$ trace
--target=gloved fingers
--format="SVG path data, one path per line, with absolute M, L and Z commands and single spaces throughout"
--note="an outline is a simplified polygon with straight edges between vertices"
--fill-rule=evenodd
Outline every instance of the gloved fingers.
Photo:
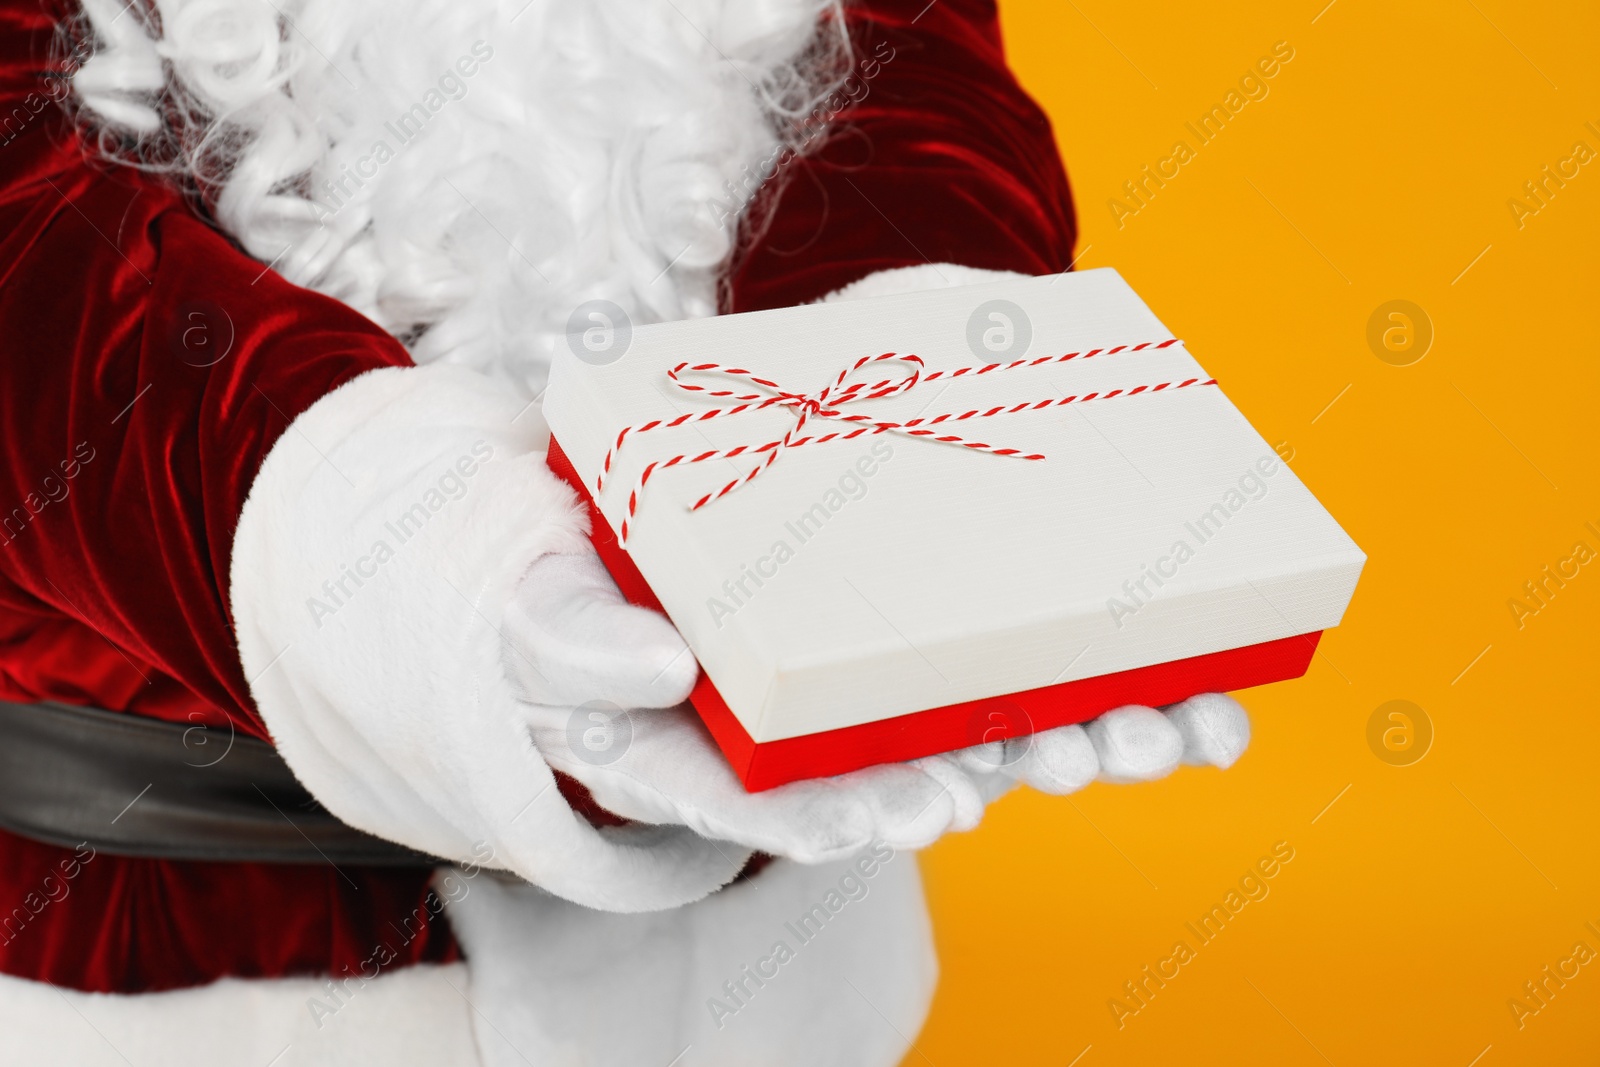
M 987 804 L 1019 780 L 1057 796 L 1081 789 L 1098 775 L 1110 781 L 1143 781 L 1172 773 L 1189 750 L 1209 762 L 1236 756 L 1248 736 L 1248 718 L 1230 699 L 1194 699 L 1167 714 L 1138 705 L 1119 708 L 1086 725 L 1066 726 L 902 764 L 881 765 L 833 778 L 798 782 L 757 793 L 747 793 L 695 714 L 688 707 L 628 712 L 546 707 L 526 709 L 536 744 L 550 764 L 584 783 L 601 806 L 623 817 L 652 824 L 681 824 L 708 838 L 813 864 L 851 856 L 879 840 L 896 849 L 921 849 L 949 831 L 970 829 L 979 822 Z
M 1238 702 L 1226 694 L 1212 693 L 1198 695 L 1165 710 L 1166 717 L 1178 730 L 1184 741 L 1183 762 L 1192 765 L 1213 765 L 1226 770 L 1244 753 L 1250 741 L 1251 729 L 1248 713 Z
M 948 754 L 958 761 L 963 770 L 975 775 L 990 775 L 1006 772 L 1020 757 L 1025 748 L 1016 747 L 1010 742 L 1018 741 L 1025 742 L 1027 738 L 1023 737 L 985 742 Z
M 688 707 L 633 710 L 593 702 L 575 707 L 527 705 L 522 709 L 535 746 L 549 766 L 580 781 L 602 808 L 623 818 L 642 823 L 684 825 L 677 801 L 664 789 L 677 774 L 691 775 L 709 786 L 717 774 L 732 772 L 717 753 L 718 767 L 699 748 L 694 734 L 703 730 Z
M 983 743 L 947 754 L 947 758 L 953 759 L 969 775 L 978 794 L 985 804 L 992 803 L 1015 787 L 1020 779 L 1020 764 L 1027 752 L 1033 737 L 1026 735 Z
M 807 863 L 827 862 L 857 854 L 879 840 L 896 849 L 924 848 L 949 830 L 975 826 L 988 799 L 952 756 L 880 765 L 832 778 L 802 781 L 755 793 L 747 793 L 697 717 L 686 707 L 630 713 L 618 732 L 629 735 L 622 755 L 603 761 L 560 725 L 564 709 L 529 709 L 535 743 L 551 765 L 585 783 L 600 806 L 627 818 L 657 823 L 680 823 L 703 835 Z M 991 776 L 1009 788 L 1008 778 Z
M 1096 749 L 1083 725 L 1075 724 L 1043 731 L 1030 737 L 1008 740 L 1008 746 L 1015 742 L 1028 742 L 1024 751 L 1012 766 L 1015 776 L 1036 790 L 1053 795 L 1064 795 L 1079 791 L 1095 779 L 1101 769 Z
M 952 754 L 981 785 L 986 777 L 1020 780 L 1043 792 L 1059 795 L 1078 791 L 1098 776 L 1117 782 L 1143 781 L 1164 776 L 1176 766 L 1172 763 L 1173 737 L 1149 714 L 1153 709 L 1131 706 L 1108 713 L 1086 726 L 1067 726 L 973 746 Z M 1250 723 L 1245 709 L 1226 694 L 1201 694 L 1162 711 L 1181 741 L 1179 763 L 1230 767 L 1249 745 Z M 1102 768 L 1102 751 L 1108 764 Z
M 974 781 L 951 756 L 937 756 L 911 762 L 878 765 L 836 777 L 796 782 L 751 795 L 736 784 L 714 816 L 708 809 L 703 817 L 736 840 L 803 863 L 820 863 L 845 858 L 881 842 L 899 851 L 924 848 L 952 829 L 969 829 L 979 822 L 986 803 Z
M 544 555 L 529 569 L 506 610 L 503 627 L 506 668 L 523 699 L 536 704 L 577 706 L 594 700 L 630 708 L 664 708 L 683 702 L 699 674 L 694 657 L 670 621 L 657 612 L 627 603 L 594 553 Z
M 975 777 L 962 768 L 959 754 L 930 756 L 911 763 L 941 787 L 942 794 L 949 797 L 949 813 L 938 833 L 948 830 L 966 831 L 975 828 L 981 820 L 986 804 L 986 798 L 976 784 Z M 904 824 L 904 832 L 911 832 L 915 826 L 915 819 Z M 931 843 L 931 838 L 922 844 Z
M 705 836 L 806 862 L 820 862 L 853 854 L 872 844 L 875 831 L 873 812 L 857 788 L 840 787 L 833 778 L 801 782 L 758 793 L 747 793 L 691 708 L 681 707 L 620 713 L 610 749 L 590 744 L 577 735 L 583 723 L 569 729 L 560 724 L 568 709 L 529 709 L 535 743 L 551 765 L 584 783 L 600 806 L 618 815 L 641 822 L 682 824 Z
M 760 850 L 811 865 L 856 855 L 881 837 L 870 788 L 842 786 L 836 778 L 791 783 L 758 793 L 745 793 L 727 798 L 731 802 L 702 808 L 702 817 L 735 833 L 737 840 L 759 841 Z
M 1099 761 L 1101 779 L 1112 782 L 1130 782 L 1154 780 L 1167 776 L 1179 766 L 1184 752 L 1184 739 L 1178 728 L 1164 715 L 1155 709 L 1136 705 L 1128 705 L 1105 713 L 1084 726 Z
M 979 821 L 986 803 L 974 777 L 965 773 L 951 756 L 938 756 L 906 763 L 882 764 L 832 778 L 792 783 L 746 797 L 738 818 L 746 821 L 734 839 L 745 841 L 758 826 L 767 830 L 767 843 L 755 847 L 805 863 L 822 863 L 856 854 L 878 841 L 898 850 L 915 850 L 926 847 L 951 830 L 972 828 Z M 731 827 L 735 820 L 725 815 L 722 824 Z

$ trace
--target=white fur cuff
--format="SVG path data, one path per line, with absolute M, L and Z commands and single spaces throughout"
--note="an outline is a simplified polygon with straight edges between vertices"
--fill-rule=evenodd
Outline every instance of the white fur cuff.
M 525 715 L 503 666 L 500 624 L 507 603 L 532 562 L 543 553 L 587 551 L 584 521 L 572 493 L 544 467 L 540 418 L 487 378 L 457 367 L 437 366 L 373 370 L 326 396 L 301 415 L 273 448 L 258 475 L 238 524 L 231 580 L 235 623 L 242 662 L 264 722 L 296 776 L 330 811 L 353 826 L 447 859 L 509 869 L 565 898 L 614 911 L 668 907 L 701 897 L 731 879 L 742 860 L 679 828 L 629 827 L 600 833 L 570 810 L 529 737 Z

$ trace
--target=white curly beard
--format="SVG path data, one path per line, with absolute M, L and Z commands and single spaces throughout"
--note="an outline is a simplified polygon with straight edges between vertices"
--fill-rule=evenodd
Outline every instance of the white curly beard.
M 339 298 L 407 341 L 418 362 L 445 361 L 497 373 L 531 396 L 542 387 L 549 356 L 578 304 L 598 297 L 618 304 L 638 323 L 715 313 L 718 271 L 731 252 L 737 216 L 780 146 L 780 119 L 812 109 L 827 65 L 819 25 L 838 53 L 837 0 L 295 0 L 277 7 L 260 0 L 151 0 L 145 19 L 118 0 L 83 0 L 96 49 L 74 80 L 87 119 L 119 134 L 181 145 L 180 164 L 210 189 L 218 221 L 247 251 L 297 283 Z

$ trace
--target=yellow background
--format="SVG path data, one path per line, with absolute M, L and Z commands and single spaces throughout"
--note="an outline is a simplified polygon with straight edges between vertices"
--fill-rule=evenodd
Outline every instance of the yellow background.
M 1600 1063 L 1600 959 L 1587 965 L 1520 1028 L 1507 1003 L 1581 941 L 1600 949 L 1600 819 L 1594 667 L 1600 619 L 1600 560 L 1589 564 L 1519 629 L 1507 602 L 1581 540 L 1600 551 L 1596 422 L 1600 160 L 1589 164 L 1520 228 L 1506 202 L 1580 140 L 1600 151 L 1600 82 L 1594 55 L 1600 24 L 1594 5 L 1468 0 L 1400 5 L 1362 1 L 1166 5 L 1089 0 L 1003 0 L 1010 62 L 1051 116 L 1080 209 L 1080 267 L 1115 265 L 1193 351 L 1265 437 L 1293 449 L 1292 467 L 1371 557 L 1351 607 L 1304 679 L 1244 693 L 1256 734 L 1247 756 L 1230 771 L 1186 769 L 1159 784 L 1093 787 L 1067 800 L 1020 792 L 995 806 L 978 832 L 948 838 L 923 856 L 944 973 L 931 1018 L 907 1064 L 1144 1065 L 1162 1063 L 1538 1065 Z M 1107 1002 L 1169 952 L 1195 920 L 1280 840 L 1296 855 L 1226 929 L 1119 1030 Z M 1211 144 L 1119 229 L 1106 202 L 1182 137 L 1280 39 L 1296 54 Z M 1437 331 L 1426 358 L 1402 368 L 1378 360 L 1365 339 L 1369 315 L 1391 298 L 1416 302 Z M 1420 705 L 1436 733 L 1428 754 L 1410 767 L 1385 764 L 1367 744 L 1368 717 L 1392 698 Z

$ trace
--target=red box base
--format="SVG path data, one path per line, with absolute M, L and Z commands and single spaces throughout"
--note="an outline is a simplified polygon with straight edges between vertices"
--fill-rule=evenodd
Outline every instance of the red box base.
M 793 781 L 840 774 L 881 763 L 903 761 L 1091 719 L 1108 710 L 1128 704 L 1164 706 L 1204 692 L 1225 692 L 1301 677 L 1308 668 L 1322 632 L 1315 632 L 991 698 L 929 709 L 874 722 L 764 743 L 753 741 L 703 670 L 689 698 L 748 792 L 760 791 Z M 566 455 L 552 436 L 547 455 L 547 466 L 576 490 L 588 506 L 593 546 L 625 596 L 633 603 L 662 611 L 661 604 L 615 535 Z

